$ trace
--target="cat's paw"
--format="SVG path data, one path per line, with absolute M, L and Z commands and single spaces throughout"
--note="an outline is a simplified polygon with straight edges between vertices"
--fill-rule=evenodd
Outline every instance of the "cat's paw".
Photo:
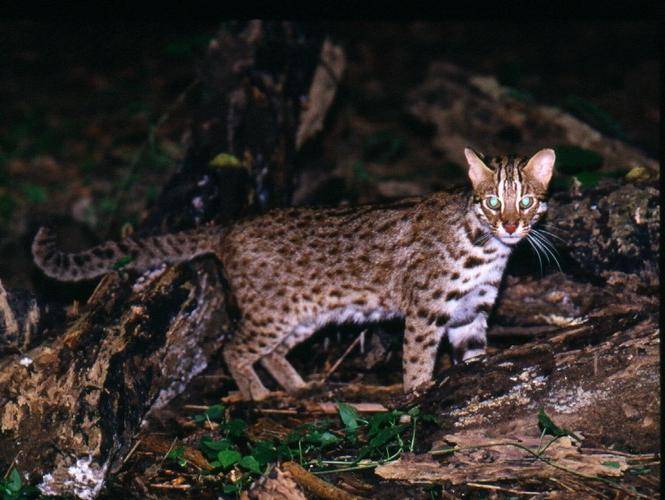
M 484 349 L 470 349 L 465 351 L 462 357 L 462 362 L 477 361 L 484 357 L 486 353 Z

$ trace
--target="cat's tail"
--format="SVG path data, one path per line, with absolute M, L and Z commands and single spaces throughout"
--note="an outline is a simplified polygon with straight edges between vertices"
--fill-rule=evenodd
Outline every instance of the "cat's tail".
M 35 263 L 46 275 L 61 281 L 76 281 L 94 278 L 117 269 L 134 269 L 143 270 L 164 263 L 175 263 L 185 261 L 200 255 L 218 251 L 221 243 L 222 231 L 221 226 L 207 226 L 191 230 L 158 236 L 148 236 L 140 239 L 128 238 L 118 242 L 108 241 L 84 251 L 76 253 L 67 253 L 58 249 L 55 236 L 47 227 L 41 227 L 34 238 L 32 245 L 32 252 Z

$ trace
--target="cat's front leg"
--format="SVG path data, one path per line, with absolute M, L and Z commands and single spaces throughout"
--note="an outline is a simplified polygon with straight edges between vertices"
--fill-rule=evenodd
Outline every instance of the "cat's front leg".
M 483 313 L 476 314 L 476 316 L 457 321 L 451 321 L 448 325 L 446 330 L 448 338 L 453 350 L 453 361 L 457 363 L 471 359 L 485 354 L 487 342 L 486 338 L 487 322 L 487 316 Z
M 422 309 L 407 315 L 405 319 L 405 331 L 403 349 L 403 383 L 405 392 L 410 392 L 432 380 L 437 351 L 443 332 L 443 325 L 447 318 Z

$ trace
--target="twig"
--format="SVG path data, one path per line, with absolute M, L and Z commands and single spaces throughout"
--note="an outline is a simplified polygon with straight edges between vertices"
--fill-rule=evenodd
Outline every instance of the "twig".
M 156 483 L 154 484 L 150 484 L 151 487 L 159 489 L 163 489 L 184 490 L 188 490 L 192 488 L 192 486 L 188 484 L 177 484 L 177 485 L 165 483 Z
M 125 457 L 122 462 L 124 464 L 128 461 L 131 456 L 140 444 L 142 440 L 140 437 L 137 441 L 126 456 Z
M 336 403 L 326 402 L 319 403 L 307 404 L 305 406 L 308 413 L 338 414 L 338 407 Z M 360 413 L 381 413 L 389 411 L 385 406 L 379 403 L 346 403 Z
M 528 495 L 537 495 L 542 494 L 542 492 L 522 491 L 508 488 L 500 487 L 495 485 L 476 483 L 469 482 L 465 485 L 472 487 L 480 489 L 485 489 L 489 490 L 506 492 L 515 494 Z
M 177 441 L 178 438 L 176 436 L 171 443 L 171 444 L 169 447 L 169 448 L 160 461 L 159 466 L 160 470 L 162 466 L 167 457 L 175 445 Z
M 9 475 L 12 469 L 13 468 L 14 468 L 16 461 L 20 453 L 20 450 L 14 457 L 6 471 L 4 475 L 3 474 L 3 479 L 6 479 Z
M 559 485 L 560 485 L 564 488 L 569 491 L 574 491 L 574 489 L 572 488 L 566 483 L 562 481 L 552 477 L 551 477 L 547 479 Z
M 188 405 L 183 405 L 183 409 L 187 410 L 198 411 L 205 411 L 209 410 L 210 406 L 206 405 L 202 405 L 186 404 Z
M 290 473 L 293 480 L 299 485 L 312 493 L 318 497 L 331 500 L 361 500 L 361 497 L 353 495 L 319 478 L 306 470 L 298 464 L 292 461 L 287 461 L 282 464 L 282 469 Z
M 605 448 L 589 448 L 584 447 L 580 448 L 580 452 L 602 453 L 607 454 L 612 454 L 629 458 L 632 460 L 642 460 L 656 458 L 656 454 L 654 453 L 633 454 L 616 450 L 609 449 Z
M 297 415 L 298 411 L 295 409 L 265 409 L 261 408 L 258 410 L 262 413 L 267 414 L 278 414 L 293 415 Z
M 323 379 L 324 383 L 339 366 L 352 350 L 360 341 L 362 336 L 367 330 L 362 331 L 356 338 L 349 346 L 341 356 L 325 374 Z

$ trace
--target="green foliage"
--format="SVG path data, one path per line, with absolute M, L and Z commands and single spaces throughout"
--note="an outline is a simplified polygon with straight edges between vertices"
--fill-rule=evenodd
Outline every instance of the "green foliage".
M 196 415 L 194 418 L 195 422 L 200 424 L 208 420 L 210 421 L 217 422 L 223 420 L 225 411 L 225 406 L 218 404 L 210 406 L 203 414 Z
M 167 454 L 165 458 L 176 461 L 181 467 L 186 466 L 189 462 L 184 456 L 185 448 L 181 446 L 177 447 L 173 447 Z
M 48 198 L 48 194 L 46 188 L 33 184 L 27 183 L 22 185 L 22 190 L 28 202 L 32 204 L 37 204 L 45 202 Z
M 556 161 L 555 168 L 559 173 L 568 174 L 574 174 L 585 171 L 594 171 L 601 167 L 603 163 L 603 157 L 594 151 L 571 145 L 559 145 L 554 148 L 556 153 Z
M 346 433 L 355 433 L 358 427 L 359 423 L 358 424 L 359 417 L 356 409 L 353 407 L 345 403 L 338 403 L 338 413 L 341 420 L 345 427 Z
M 555 424 L 549 415 L 545 412 L 543 408 L 540 408 L 538 415 L 538 426 L 542 433 L 551 435 L 556 437 L 571 436 L 577 439 L 577 436 L 569 430 L 560 427 Z
M 12 468 L 10 472 L 6 478 L 0 480 L 0 494 L 3 500 L 10 500 L 36 497 L 39 493 L 38 489 L 32 486 L 23 484 L 20 474 L 16 468 Z
M 600 131 L 618 138 L 625 139 L 622 127 L 609 113 L 583 98 L 573 95 L 569 95 L 562 101 L 562 106 L 593 126 Z
M 335 472 L 330 466 L 343 466 L 350 469 L 372 467 L 399 457 L 403 451 L 412 451 L 415 443 L 416 424 L 420 421 L 435 421 L 431 415 L 423 415 L 416 406 L 407 412 L 399 410 L 375 414 L 364 419 L 353 406 L 338 402 L 338 421 L 326 419 L 298 426 L 282 439 L 252 441 L 245 432 L 246 424 L 243 420 L 230 418 L 223 405 L 212 405 L 204 413 L 193 417 L 197 423 L 217 422 L 219 426 L 215 436 L 204 436 L 200 439 L 199 448 L 213 469 L 212 473 L 224 478 L 222 488 L 225 493 L 238 493 L 265 471 L 270 464 L 282 460 L 293 460 L 318 473 Z M 179 465 L 184 466 L 188 463 L 177 447 L 169 458 L 175 459 Z M 327 456 L 344 454 L 344 460 L 328 460 Z M 233 476 L 229 474 L 232 470 L 237 471 Z M 236 482 L 229 481 L 232 476 Z

